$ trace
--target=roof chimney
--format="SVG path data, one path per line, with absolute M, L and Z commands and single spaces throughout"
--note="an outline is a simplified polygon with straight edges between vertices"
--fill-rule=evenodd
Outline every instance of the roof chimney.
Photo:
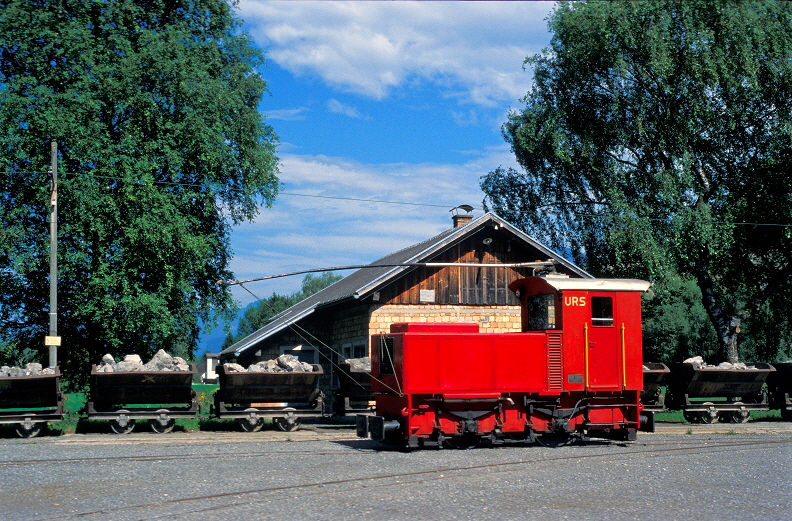
M 473 216 L 469 214 L 457 214 L 452 216 L 453 226 L 454 228 L 462 226 L 469 224 L 472 220 Z
M 452 215 L 453 226 L 454 228 L 462 226 L 469 224 L 472 220 L 474 216 L 470 213 L 474 208 L 470 205 L 463 204 L 451 209 Z M 460 214 L 460 211 L 465 212 Z

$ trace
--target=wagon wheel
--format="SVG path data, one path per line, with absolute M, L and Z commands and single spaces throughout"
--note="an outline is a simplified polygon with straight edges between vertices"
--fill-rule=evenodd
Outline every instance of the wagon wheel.
M 709 407 L 706 411 L 699 412 L 698 414 L 700 423 L 707 424 L 711 424 L 717 422 L 718 417 L 718 413 L 714 406 L 712 402 L 706 402 L 702 405 Z
M 42 423 L 34 423 L 26 425 L 25 423 L 19 423 L 16 427 L 16 432 L 19 437 L 24 438 L 32 438 L 37 436 L 41 432 L 43 425 Z
M 689 423 L 696 424 L 700 422 L 700 420 L 699 413 L 685 410 L 683 410 L 683 416 L 685 420 Z
M 735 405 L 741 405 L 740 410 L 728 412 L 728 420 L 732 423 L 738 424 L 743 423 L 747 423 L 750 418 L 750 411 L 744 407 L 742 402 L 735 402 L 734 406 Z
M 134 429 L 136 422 L 134 419 L 125 419 L 125 422 L 123 424 L 117 420 L 113 419 L 114 420 L 110 420 L 110 427 L 113 432 L 117 434 L 127 434 L 131 433 Z M 126 414 L 130 411 L 124 410 L 119 410 L 117 413 Z
M 278 430 L 285 432 L 292 432 L 297 431 L 300 425 L 300 421 L 299 418 L 288 417 L 286 418 L 274 418 L 273 421 Z
M 262 429 L 263 425 L 263 419 L 257 418 L 252 424 L 249 418 L 237 418 L 236 422 L 241 431 L 246 432 L 258 432 Z
M 168 433 L 172 431 L 175 425 L 175 419 L 166 417 L 167 410 L 161 409 L 156 412 L 161 416 L 158 418 L 149 420 L 149 425 L 151 429 L 154 433 L 161 434 Z
M 239 428 L 244 432 L 257 432 L 261 430 L 263 426 L 263 419 L 255 415 L 257 410 L 254 408 L 244 410 L 249 415 L 242 418 L 237 418 L 236 422 Z

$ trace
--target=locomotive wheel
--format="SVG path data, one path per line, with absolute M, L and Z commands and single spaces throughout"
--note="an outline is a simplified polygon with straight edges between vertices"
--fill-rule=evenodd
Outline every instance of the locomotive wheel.
M 237 424 L 242 432 L 258 432 L 262 429 L 263 425 L 263 418 L 257 418 L 255 423 L 251 423 L 250 418 L 237 418 Z
M 129 434 L 134 430 L 136 422 L 134 419 L 128 419 L 125 425 L 122 426 L 117 420 L 110 420 L 110 427 L 113 432 L 117 434 Z M 119 410 L 118 413 L 126 414 L 130 411 L 124 410 Z
M 453 437 L 444 439 L 444 443 L 448 448 L 460 450 L 466 450 L 470 449 L 474 447 L 478 444 L 479 440 L 478 436 L 457 436 Z
M 295 419 L 291 421 L 285 418 L 274 418 L 273 421 L 278 430 L 285 432 L 293 432 L 299 429 L 300 423 L 300 419 Z
M 30 425 L 30 428 L 28 428 L 22 423 L 16 425 L 16 432 L 19 437 L 24 438 L 32 438 L 38 436 L 42 429 L 43 425 L 42 423 L 34 423 Z
M 708 410 L 704 411 L 698 413 L 700 423 L 707 424 L 711 424 L 717 422 L 718 418 L 718 412 L 713 406 L 712 402 L 706 402 L 702 405 L 708 406 Z

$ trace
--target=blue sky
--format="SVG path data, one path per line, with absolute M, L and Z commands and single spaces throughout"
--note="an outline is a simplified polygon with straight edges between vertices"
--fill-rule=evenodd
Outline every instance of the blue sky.
M 281 139 L 278 151 L 283 191 L 272 208 L 263 208 L 255 221 L 235 227 L 230 238 L 234 254 L 231 266 L 238 280 L 306 269 L 367 263 L 450 228 L 450 209 L 460 204 L 472 204 L 482 214 L 478 178 L 499 166 L 517 166 L 499 131 L 509 109 L 516 109 L 531 85 L 531 72 L 523 69 L 524 59 L 549 45 L 546 19 L 554 4 L 549 2 L 357 2 L 241 0 L 238 13 L 257 46 L 266 52 L 267 65 L 260 70 L 271 90 L 259 108 Z M 249 289 L 260 297 L 297 291 L 303 278 L 298 276 L 248 284 Z M 409 205 L 318 198 L 305 195 L 403 202 Z M 233 294 L 243 307 L 254 298 L 236 287 Z

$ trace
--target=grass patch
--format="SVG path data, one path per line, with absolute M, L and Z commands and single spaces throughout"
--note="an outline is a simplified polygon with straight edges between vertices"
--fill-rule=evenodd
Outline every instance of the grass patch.
M 682 411 L 670 411 L 664 412 L 655 413 L 655 422 L 666 422 L 681 423 L 685 422 L 685 420 Z

